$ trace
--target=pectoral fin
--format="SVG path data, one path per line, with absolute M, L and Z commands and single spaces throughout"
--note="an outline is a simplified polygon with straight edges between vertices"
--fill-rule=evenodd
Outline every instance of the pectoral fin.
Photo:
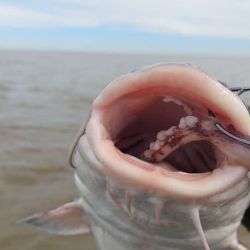
M 86 215 L 81 203 L 80 199 L 73 202 L 67 203 L 51 211 L 33 215 L 23 219 L 19 222 L 33 226 L 43 231 L 47 232 L 51 234 L 64 235 L 69 235 L 84 234 L 90 232 L 90 228 L 86 220 Z

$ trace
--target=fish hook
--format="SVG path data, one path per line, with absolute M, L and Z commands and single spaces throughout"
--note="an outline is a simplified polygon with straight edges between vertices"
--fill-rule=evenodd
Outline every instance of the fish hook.
M 250 87 L 231 87 L 233 88 L 228 88 L 233 92 L 238 92 L 237 95 L 239 96 L 245 92 L 250 91 Z
M 244 144 L 248 146 L 250 146 L 250 140 L 244 139 L 237 136 L 236 136 L 228 131 L 224 128 L 216 117 L 214 113 L 213 112 L 209 110 L 208 112 L 210 116 L 212 116 L 214 119 L 214 123 L 216 128 L 223 134 L 234 140 L 238 141 L 240 143 Z M 245 92 L 250 91 L 250 87 L 233 87 L 229 88 L 224 82 L 220 81 L 218 81 L 226 87 L 230 89 L 233 92 L 237 92 L 238 97 L 239 96 Z M 248 113 L 250 111 L 249 107 L 243 102 L 246 107 L 248 109 Z

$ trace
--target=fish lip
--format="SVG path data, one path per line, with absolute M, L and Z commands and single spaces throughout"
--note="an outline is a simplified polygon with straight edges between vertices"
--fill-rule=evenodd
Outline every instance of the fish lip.
M 212 105 L 207 109 L 213 110 L 216 115 L 218 114 L 212 109 L 216 108 L 220 108 L 224 116 L 229 118 L 236 129 L 237 129 L 244 134 L 250 136 L 250 126 L 247 126 L 250 122 L 249 114 L 245 106 L 239 98 L 217 80 L 195 66 L 191 64 L 177 63 L 162 63 L 149 66 L 147 66 L 137 71 L 123 75 L 114 80 L 106 86 L 93 102 L 92 111 L 95 112 L 112 104 L 116 100 L 120 98 L 124 95 L 134 91 L 134 86 L 138 86 L 138 89 L 149 87 L 155 87 L 158 85 L 150 83 L 150 78 L 155 77 L 157 75 L 164 76 L 176 74 L 184 74 L 184 76 L 196 75 L 201 82 L 212 82 L 212 88 L 209 88 L 207 94 L 202 87 L 202 83 L 198 85 L 194 84 L 189 90 L 198 95 L 199 91 L 200 97 L 207 101 L 207 104 Z M 216 104 L 213 100 L 215 92 L 211 92 L 212 89 L 217 89 L 217 97 Z M 227 99 L 227 104 L 230 108 L 222 107 L 223 103 L 219 101 Z M 237 110 L 232 108 L 237 105 Z M 160 86 L 166 87 L 166 83 Z M 196 87 L 201 87 L 200 89 L 196 89 Z M 202 103 L 204 101 L 198 100 Z
M 169 173 L 169 171 L 156 167 L 149 163 L 143 162 L 139 160 L 123 154 L 115 147 L 108 133 L 102 124 L 103 115 L 102 108 L 108 106 L 116 99 L 126 92 L 126 88 L 123 88 L 121 92 L 116 92 L 121 85 L 135 79 L 140 79 L 143 75 L 157 72 L 164 74 L 164 70 L 175 69 L 189 71 L 198 75 L 205 81 L 212 82 L 214 87 L 230 103 L 230 101 L 239 108 L 239 112 L 230 113 L 230 111 L 224 107 L 216 104 L 210 99 L 209 102 L 224 111 L 238 129 L 243 132 L 249 134 L 249 126 L 245 125 L 250 121 L 247 111 L 242 103 L 233 94 L 214 79 L 208 76 L 203 72 L 199 71 L 192 66 L 184 64 L 162 64 L 155 66 L 146 68 L 146 69 L 128 74 L 112 82 L 94 102 L 91 116 L 86 128 L 86 136 L 90 146 L 97 160 L 103 164 L 103 169 L 104 173 L 127 185 L 146 191 L 155 192 L 158 194 L 176 199 L 198 200 L 210 197 L 226 190 L 246 176 L 247 170 L 241 166 L 218 168 L 220 169 L 210 173 L 181 175 L 178 173 Z M 240 125 L 238 119 L 240 116 L 244 118 Z M 128 93 L 133 86 L 127 89 Z M 81 144 L 78 149 L 81 151 Z M 209 185 L 212 181 L 214 185 Z M 110 95 L 113 91 L 114 95 Z

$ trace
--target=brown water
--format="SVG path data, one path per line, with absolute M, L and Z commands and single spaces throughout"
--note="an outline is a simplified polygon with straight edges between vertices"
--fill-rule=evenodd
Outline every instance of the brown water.
M 19 52 L 1 51 L 0 56 L 0 120 L 1 124 L 0 143 L 1 162 L 0 167 L 0 250 L 56 250 L 78 249 L 95 250 L 95 245 L 91 235 L 70 237 L 54 236 L 44 234 L 33 229 L 16 223 L 17 220 L 34 213 L 50 209 L 75 198 L 77 194 L 73 179 L 73 170 L 67 165 L 67 151 L 79 127 L 86 117 L 92 100 L 104 86 L 114 78 L 122 74 L 145 65 L 161 62 L 187 62 L 195 64 L 219 79 L 233 85 L 250 85 L 250 58 L 224 57 L 166 56 L 111 55 L 97 54 L 37 52 Z M 249 234 L 241 227 L 240 238 L 250 247 Z

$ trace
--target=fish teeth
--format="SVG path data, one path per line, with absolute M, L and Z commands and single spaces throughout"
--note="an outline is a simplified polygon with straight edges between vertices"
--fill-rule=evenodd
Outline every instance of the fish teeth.
M 161 140 L 157 140 L 154 142 L 150 143 L 150 150 L 153 151 L 158 151 L 164 143 L 164 142 L 159 141 Z
M 144 156 L 147 158 L 151 158 L 153 154 L 154 153 L 150 150 L 146 150 L 144 153 Z
M 166 132 L 165 130 L 165 135 L 168 136 L 172 135 L 173 134 L 175 129 L 176 129 L 176 126 L 174 126 L 170 127 Z
M 171 127 L 167 130 L 163 130 L 158 132 L 156 137 L 157 137 L 156 141 L 150 143 L 149 148 L 149 149 L 144 151 L 144 157 L 148 158 L 146 159 L 151 159 L 153 154 L 157 151 L 159 151 L 166 142 L 167 137 L 168 139 L 168 143 L 172 143 L 170 142 L 175 138 L 172 136 L 178 129 L 182 129 L 191 128 L 195 127 L 198 122 L 199 121 L 197 117 L 193 116 L 185 116 L 187 117 L 182 117 L 180 120 L 178 127 L 174 126 Z
M 194 127 L 195 127 L 195 126 L 198 122 L 198 118 L 194 116 L 187 116 L 186 119 L 187 126 L 191 128 Z
M 166 96 L 163 98 L 163 102 L 172 102 L 178 105 L 178 106 L 182 106 L 183 107 L 186 114 L 188 115 L 192 115 L 192 111 L 191 108 L 190 108 L 185 104 L 180 101 L 181 100 L 176 99 L 171 96 Z
M 179 124 L 179 128 L 181 129 L 185 129 L 187 127 L 186 118 L 187 117 L 182 117 L 180 120 Z
M 166 96 L 163 98 L 163 102 L 172 102 L 176 103 L 177 105 L 176 101 L 177 102 L 179 101 L 170 96 Z
M 180 129 L 184 129 L 188 127 L 191 128 L 195 127 L 195 126 L 198 122 L 199 121 L 197 117 L 193 116 L 185 116 L 187 117 L 183 117 L 180 119 L 179 126 Z
M 161 148 L 162 145 L 160 141 L 157 140 L 154 144 L 154 150 L 157 151 Z
M 157 139 L 162 141 L 166 139 L 165 130 L 161 130 L 163 131 L 159 131 L 157 134 Z
M 154 151 L 154 142 L 151 142 L 149 146 L 150 150 Z

